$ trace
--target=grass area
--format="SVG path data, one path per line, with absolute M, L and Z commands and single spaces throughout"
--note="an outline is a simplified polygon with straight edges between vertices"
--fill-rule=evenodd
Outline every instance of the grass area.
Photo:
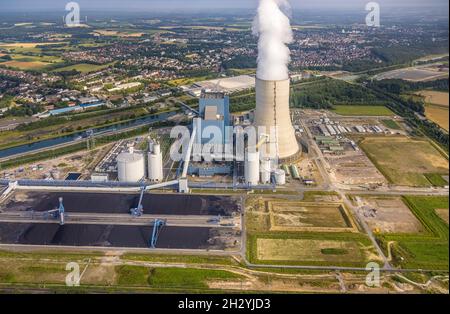
M 190 255 L 172 255 L 150 254 L 143 254 L 127 253 L 122 256 L 122 259 L 127 260 L 141 261 L 154 262 L 177 263 L 200 264 L 209 264 L 232 265 L 237 265 L 236 261 L 230 257 L 226 256 L 212 256 Z
M 59 57 L 55 56 L 35 55 L 30 55 L 18 54 L 14 53 L 8 55 L 13 59 L 11 60 L 0 63 L 0 65 L 17 69 L 22 70 L 43 70 L 50 67 L 65 61 Z M 36 47 L 32 49 L 37 49 Z
M 320 197 L 334 196 L 338 196 L 339 195 L 335 192 L 331 191 L 306 191 L 304 192 L 303 201 L 313 202 L 311 201 L 316 201 L 317 198 Z
M 133 286 L 150 286 L 156 288 L 171 288 L 194 289 L 203 289 L 208 288 L 208 281 L 218 280 L 222 281 L 233 280 L 237 280 L 243 277 L 227 271 L 206 269 L 184 268 L 150 268 L 138 266 L 123 265 L 116 267 L 116 272 L 118 276 L 117 281 L 118 285 Z
M 73 65 L 65 67 L 55 69 L 51 72 L 58 72 L 75 71 L 73 70 L 83 73 L 88 73 L 102 70 L 107 68 L 113 64 L 111 63 L 101 65 L 89 64 L 84 63 L 80 63 L 80 64 Z
M 354 227 L 346 211 L 340 203 L 312 202 L 287 201 L 285 200 L 272 200 L 265 203 L 269 210 L 271 231 L 312 231 L 317 232 L 321 231 L 326 232 L 344 232 L 351 231 Z
M 391 110 L 384 106 L 367 106 L 347 105 L 334 105 L 332 111 L 337 114 L 347 116 L 392 116 L 395 114 Z
M 424 175 L 429 173 L 442 174 L 448 174 L 448 160 L 441 155 L 429 141 L 412 139 L 405 137 L 367 137 L 360 142 L 360 146 L 375 165 L 391 183 L 409 186 L 428 186 L 432 185 Z
M 394 241 L 394 245 L 391 246 L 393 259 L 393 263 L 397 266 L 404 268 L 414 268 L 448 270 L 449 266 L 449 245 L 448 241 L 449 235 L 449 226 L 436 212 L 437 209 L 449 208 L 449 197 L 417 196 L 408 196 L 403 199 L 426 230 L 425 234 L 385 234 L 377 235 L 377 239 L 386 251 L 388 241 Z
M 18 258 L 16 259 L 22 258 L 31 259 L 35 261 L 42 259 L 48 259 L 49 257 L 56 258 L 60 260 L 77 261 L 81 261 L 89 258 L 93 258 L 103 256 L 103 253 L 98 252 L 85 253 L 87 252 L 69 252 L 65 253 L 63 252 L 45 251 L 23 252 L 16 252 L 12 251 L 0 250 L 0 258 Z
M 269 232 L 267 233 L 254 233 L 248 235 L 247 246 L 247 252 L 249 261 L 256 264 L 295 265 L 330 266 L 357 267 L 363 267 L 370 261 L 379 260 L 371 243 L 369 238 L 365 235 L 358 233 L 318 233 L 306 232 L 302 233 L 284 232 Z
M 171 80 L 167 82 L 169 85 L 174 86 L 188 85 L 192 84 L 196 82 L 204 81 L 206 80 L 215 78 L 214 76 L 210 75 L 211 76 L 206 76 L 190 77 L 177 79 Z
M 427 179 L 433 186 L 442 187 L 443 187 L 450 184 L 443 178 L 442 174 L 430 173 L 431 174 L 426 174 L 424 175 Z
M 38 252 L 24 252 L 0 251 L 0 284 L 11 284 L 15 286 L 19 284 L 40 285 L 45 284 L 60 285 L 64 288 L 65 278 L 68 272 L 65 268 L 67 262 L 79 262 L 81 272 L 85 270 L 80 289 L 99 289 L 105 291 L 111 291 L 124 289 L 141 288 L 158 291 L 167 290 L 199 291 L 210 290 L 208 282 L 217 282 L 219 286 L 212 288 L 220 290 L 220 283 L 225 283 L 230 280 L 241 280 L 242 276 L 229 271 L 214 269 L 205 269 L 193 267 L 183 268 L 165 268 L 123 265 L 119 266 L 103 265 L 100 260 L 105 253 L 65 253 L 60 251 Z M 231 260 L 227 257 L 218 257 L 205 256 L 201 262 L 222 264 L 226 266 Z M 158 262 L 164 261 L 169 262 L 180 256 L 160 255 L 153 255 Z M 185 260 L 200 262 L 196 256 L 183 256 Z M 130 254 L 130 258 L 137 261 L 143 260 L 139 254 L 135 255 Z
M 50 63 L 43 62 L 39 61 L 21 61 L 11 60 L 13 61 L 9 61 L 1 63 L 0 64 L 1 65 L 12 68 L 22 70 L 40 70 L 44 69 L 50 65 Z
M 400 130 L 401 128 L 397 122 L 393 120 L 389 119 L 384 120 L 380 121 L 387 127 L 394 130 Z

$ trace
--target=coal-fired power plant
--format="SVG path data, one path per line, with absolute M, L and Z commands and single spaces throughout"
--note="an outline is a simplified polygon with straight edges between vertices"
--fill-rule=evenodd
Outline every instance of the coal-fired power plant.
M 265 127 L 268 133 L 271 127 L 276 127 L 275 133 L 276 138 L 270 138 L 269 142 L 275 142 L 277 151 L 278 158 L 283 159 L 293 156 L 300 150 L 296 139 L 295 132 L 290 119 L 289 102 L 290 79 L 275 81 L 263 80 L 256 78 L 256 107 L 254 125 L 257 127 Z

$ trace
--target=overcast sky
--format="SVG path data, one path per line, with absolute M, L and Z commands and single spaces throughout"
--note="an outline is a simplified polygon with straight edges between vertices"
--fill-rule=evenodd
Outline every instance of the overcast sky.
M 209 10 L 214 9 L 221 9 L 246 8 L 251 9 L 256 7 L 258 0 L 77 0 L 83 10 L 121 10 L 136 11 L 149 10 L 153 11 L 164 10 L 185 10 L 190 9 L 194 10 L 205 9 Z M 71 1 L 65 0 L 0 0 L 0 11 L 53 11 L 64 10 L 65 4 Z M 289 0 L 295 9 L 320 8 L 331 8 L 362 9 L 369 0 Z M 437 6 L 448 7 L 448 0 L 377 0 L 381 7 L 424 7 Z

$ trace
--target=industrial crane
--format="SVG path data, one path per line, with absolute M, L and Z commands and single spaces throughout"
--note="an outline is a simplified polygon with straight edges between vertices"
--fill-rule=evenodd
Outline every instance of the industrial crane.
M 60 220 L 60 224 L 61 226 L 64 225 L 65 208 L 64 209 L 63 202 L 63 198 L 61 197 L 59 197 L 59 207 L 55 209 L 47 211 L 47 214 L 49 214 L 53 216 L 53 218 L 57 219 L 58 217 Z
M 162 228 L 162 227 L 166 225 L 166 220 L 156 219 L 155 220 L 153 225 L 153 229 L 152 234 L 150 239 L 149 244 L 151 248 L 156 248 L 156 244 L 160 233 Z
M 144 193 L 146 190 L 147 189 L 146 186 L 142 186 L 139 200 L 138 204 L 136 208 L 131 208 L 130 211 L 131 215 L 135 217 L 139 217 L 143 215 L 143 207 L 142 202 Z

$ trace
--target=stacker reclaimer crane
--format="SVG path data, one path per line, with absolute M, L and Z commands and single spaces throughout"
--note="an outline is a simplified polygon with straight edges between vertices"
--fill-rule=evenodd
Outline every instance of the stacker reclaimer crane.
M 156 248 L 156 244 L 160 233 L 163 226 L 164 227 L 166 224 L 166 220 L 156 219 L 155 220 L 153 225 L 153 229 L 151 237 L 149 242 L 150 248 Z
M 139 200 L 138 204 L 136 208 L 131 208 L 130 211 L 131 215 L 135 217 L 139 217 L 143 215 L 143 206 L 142 204 L 143 196 L 147 188 L 145 187 L 147 186 L 142 186 Z
M 59 207 L 55 209 L 47 211 L 48 216 L 49 215 L 52 215 L 55 219 L 59 218 L 60 220 L 60 224 L 61 226 L 64 225 L 65 208 L 64 209 L 63 202 L 63 198 L 61 197 L 59 197 Z

